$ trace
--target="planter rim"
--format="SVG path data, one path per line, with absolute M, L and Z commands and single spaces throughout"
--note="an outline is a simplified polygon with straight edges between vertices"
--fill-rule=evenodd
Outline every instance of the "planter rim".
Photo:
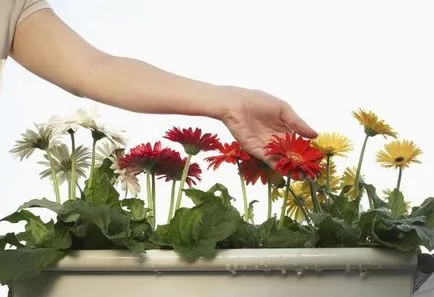
M 128 251 L 112 250 L 84 250 L 72 251 L 55 265 L 45 271 L 146 271 L 152 272 L 187 271 L 248 271 L 295 270 L 300 269 L 305 270 L 351 270 L 355 269 L 362 270 L 405 270 L 414 269 L 417 264 L 417 253 L 406 253 L 394 250 L 375 248 L 322 248 L 278 249 L 236 249 L 220 250 L 214 259 L 199 259 L 193 262 L 183 261 L 174 251 L 162 250 L 150 250 L 145 254 L 134 254 Z

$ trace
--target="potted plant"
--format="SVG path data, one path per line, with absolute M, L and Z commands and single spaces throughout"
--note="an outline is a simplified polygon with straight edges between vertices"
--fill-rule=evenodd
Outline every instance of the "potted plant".
M 2 220 L 10 223 L 27 222 L 23 232 L 6 234 L 0 237 L 0 283 L 9 286 L 11 296 L 21 297 L 80 296 L 119 296 L 168 295 L 211 296 L 287 296 L 289 291 L 296 296 L 309 296 L 320 293 L 324 296 L 408 296 L 432 271 L 432 256 L 421 253 L 420 246 L 434 250 L 434 198 L 428 198 L 420 205 L 409 209 L 400 188 L 403 170 L 418 160 L 421 150 L 410 140 L 392 140 L 377 155 L 377 161 L 384 166 L 397 169 L 398 179 L 394 189 L 385 191 L 385 198 L 380 198 L 374 186 L 363 179 L 362 166 L 368 140 L 377 135 L 396 138 L 398 133 L 373 113 L 361 109 L 352 113 L 364 128 L 365 138 L 357 166 L 345 170 L 342 177 L 338 176 L 334 159 L 343 155 L 351 149 L 350 140 L 339 133 L 324 133 L 311 142 L 293 133 L 273 136 L 264 148 L 277 162 L 273 168 L 243 151 L 237 142 L 221 143 L 217 136 L 194 129 L 171 128 L 164 136 L 165 140 L 180 143 L 184 149 L 182 153 L 164 145 L 160 142 L 139 144 L 126 151 L 126 143 L 121 133 L 109 130 L 84 110 L 79 110 L 76 116 L 65 119 L 54 117 L 47 123 L 26 131 L 11 151 L 22 160 L 27 158 L 36 150 L 43 150 L 45 170 L 40 173 L 42 178 L 51 178 L 56 201 L 45 199 L 28 201 Z M 195 161 L 205 151 L 218 151 L 205 158 L 211 170 L 217 170 L 224 163 L 231 163 L 239 177 L 244 209 L 234 208 L 230 189 L 218 183 L 208 189 L 199 189 L 201 168 Z M 268 186 L 267 221 L 254 223 L 254 201 L 248 201 L 247 185 L 260 184 Z M 159 209 L 157 190 L 160 180 L 171 183 L 170 208 Z M 76 134 L 79 129 L 87 129 L 92 137 L 91 149 L 76 145 Z M 37 207 L 53 212 L 52 220 L 43 220 L 33 212 Z M 167 224 L 156 224 L 156 211 L 167 212 Z M 63 183 L 67 184 L 67 200 L 61 193 Z M 272 206 L 278 202 L 280 211 L 273 215 Z M 183 199 L 189 199 L 192 207 L 183 207 Z M 70 139 L 68 146 L 64 142 L 66 135 Z M 143 179 L 145 191 L 141 191 Z

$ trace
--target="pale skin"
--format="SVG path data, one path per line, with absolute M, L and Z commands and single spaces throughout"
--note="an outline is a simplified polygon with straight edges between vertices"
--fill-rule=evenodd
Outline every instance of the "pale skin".
M 88 98 L 127 110 L 143 113 L 192 115 L 211 117 L 223 122 L 243 149 L 272 166 L 274 162 L 265 157 L 263 147 L 273 134 L 281 134 L 288 131 L 294 131 L 307 138 L 314 138 L 318 134 L 301 119 L 288 103 L 265 92 L 230 86 L 219 86 L 182 77 L 162 70 L 142 61 L 128 58 L 112 56 L 95 48 L 84 40 L 64 23 L 52 10 L 44 9 L 33 14 L 20 24 L 16 29 L 11 55 L 16 61 L 35 74 L 75 95 Z

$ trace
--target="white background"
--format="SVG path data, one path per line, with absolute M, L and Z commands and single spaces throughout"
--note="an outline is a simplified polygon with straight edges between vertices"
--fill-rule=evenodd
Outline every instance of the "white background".
M 355 145 L 355 151 L 339 163 L 341 171 L 344 165 L 356 165 L 364 131 L 351 116 L 351 111 L 361 107 L 375 112 L 397 130 L 402 138 L 415 141 L 423 150 L 422 163 L 404 171 L 402 187 L 407 199 L 414 205 L 434 193 L 432 188 L 434 157 L 434 144 L 431 131 L 434 70 L 434 3 L 430 1 L 244 1 L 213 0 L 181 1 L 170 0 L 148 1 L 81 0 L 68 1 L 52 0 L 51 5 L 62 18 L 92 44 L 109 53 L 137 58 L 178 74 L 218 84 L 229 84 L 262 89 L 287 100 L 311 126 L 320 132 L 336 131 L 349 136 Z M 97 104 L 90 100 L 77 98 L 27 72 L 10 59 L 5 66 L 1 94 L 0 125 L 2 129 L 0 148 L 1 179 L 0 218 L 13 211 L 26 200 L 43 197 L 54 198 L 47 180 L 39 180 L 38 154 L 21 163 L 8 153 L 18 136 L 34 122 L 43 122 L 52 114 L 69 115 L 79 108 Z M 127 130 L 131 145 L 158 140 L 171 126 L 198 127 L 216 133 L 225 141 L 232 140 L 222 123 L 207 118 L 137 114 L 98 104 L 104 120 L 109 126 Z M 374 163 L 375 153 L 386 141 L 380 136 L 370 139 L 363 169 L 365 180 L 376 185 L 380 190 L 395 186 L 397 172 Z M 233 166 L 223 166 L 219 172 L 204 172 L 205 181 L 199 186 L 205 189 L 215 182 L 223 182 L 237 198 L 240 193 L 238 179 Z M 261 200 L 256 208 L 258 222 L 265 218 L 265 189 L 259 186 L 249 189 L 249 198 Z M 160 183 L 158 187 L 158 206 L 167 210 L 169 184 Z M 0 234 L 12 229 L 8 225 L 0 224 Z M 159 222 L 165 218 L 166 212 L 159 212 Z M 175 149 L 180 147 L 162 140 Z M 90 143 L 84 135 L 80 140 Z M 195 160 L 200 161 L 205 154 Z

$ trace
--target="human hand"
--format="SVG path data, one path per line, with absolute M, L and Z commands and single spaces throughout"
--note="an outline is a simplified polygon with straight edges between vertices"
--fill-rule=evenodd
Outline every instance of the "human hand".
M 235 138 L 240 144 L 242 149 L 265 162 L 270 166 L 274 166 L 275 161 L 269 157 L 265 155 L 264 145 L 271 139 L 273 135 L 282 135 L 286 132 L 295 132 L 300 135 L 307 138 L 313 138 L 318 135 L 313 129 L 306 124 L 304 120 L 299 117 L 289 104 L 282 100 L 262 91 L 237 88 L 233 88 L 224 100 L 227 102 L 227 108 L 221 119 Z

